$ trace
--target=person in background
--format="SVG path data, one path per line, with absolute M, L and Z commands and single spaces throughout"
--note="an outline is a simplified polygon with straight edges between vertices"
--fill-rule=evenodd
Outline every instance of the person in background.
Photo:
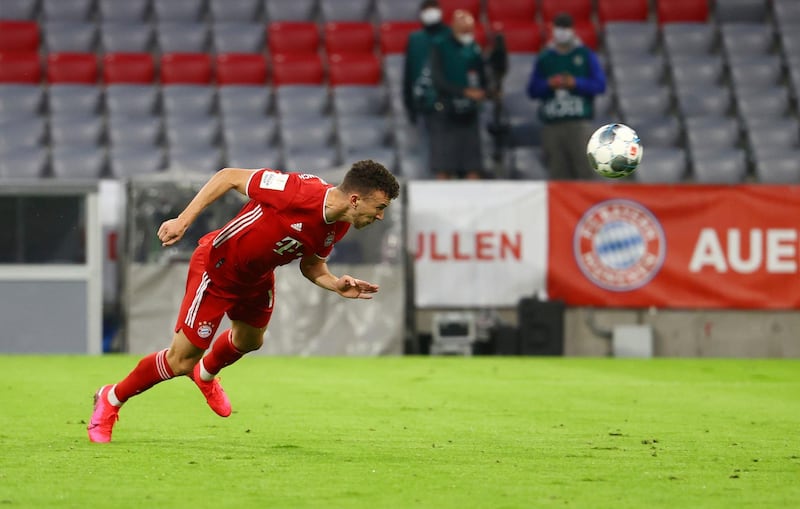
M 435 40 L 430 57 L 430 65 L 436 97 L 435 107 L 429 121 L 430 165 L 437 179 L 448 179 L 455 178 L 478 179 L 483 177 L 483 161 L 480 131 L 480 110 L 482 101 L 487 97 L 487 81 L 481 49 L 474 40 L 475 24 L 473 16 L 467 10 L 455 10 L 453 17 L 451 35 Z
M 450 33 L 450 28 L 442 22 L 442 11 L 437 0 L 425 0 L 420 3 L 419 16 L 423 28 L 410 34 L 406 48 L 403 77 L 403 103 L 410 124 L 416 127 L 420 143 L 420 159 L 427 163 L 429 156 L 427 152 L 427 140 L 428 136 L 427 119 L 432 110 L 426 104 L 422 104 L 418 96 L 420 79 L 423 72 L 427 67 L 429 54 L 434 40 Z
M 539 55 L 532 71 L 527 88 L 528 97 L 541 100 L 539 115 L 543 123 L 542 132 L 542 146 L 545 163 L 552 179 L 588 179 L 594 176 L 586 155 L 586 143 L 592 133 L 593 103 L 594 97 L 605 91 L 606 78 L 595 53 L 583 44 L 574 32 L 572 16 L 561 12 L 553 18 L 552 37 L 547 46 Z

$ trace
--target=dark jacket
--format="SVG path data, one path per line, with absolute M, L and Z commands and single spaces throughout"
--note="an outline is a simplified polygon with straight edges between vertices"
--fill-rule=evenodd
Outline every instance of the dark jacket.
M 450 28 L 442 23 L 439 23 L 414 32 L 409 35 L 405 56 L 405 61 L 403 79 L 403 101 L 407 114 L 413 119 L 417 112 L 415 107 L 414 92 L 414 86 L 427 62 L 433 42 L 435 39 L 451 34 Z
M 487 79 L 484 67 L 484 63 L 480 48 L 475 42 L 463 46 L 452 34 L 437 40 L 433 46 L 430 57 L 430 65 L 433 82 L 437 97 L 437 110 L 442 109 L 457 117 L 469 118 L 477 115 L 479 108 L 479 103 L 464 96 L 464 88 L 479 88 L 487 91 Z

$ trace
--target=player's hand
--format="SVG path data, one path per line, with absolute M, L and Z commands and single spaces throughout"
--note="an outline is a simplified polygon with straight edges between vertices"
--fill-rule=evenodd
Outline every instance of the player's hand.
M 463 92 L 464 96 L 475 101 L 480 101 L 484 99 L 486 95 L 483 89 L 477 88 L 465 88 Z
M 342 297 L 357 299 L 372 299 L 372 294 L 377 293 L 379 289 L 379 286 L 366 281 L 360 280 L 348 275 L 344 275 L 336 281 L 336 290 Z
M 183 236 L 188 227 L 189 226 L 178 218 L 173 218 L 162 223 L 157 232 L 158 237 L 161 241 L 163 246 L 169 246 L 179 241 Z

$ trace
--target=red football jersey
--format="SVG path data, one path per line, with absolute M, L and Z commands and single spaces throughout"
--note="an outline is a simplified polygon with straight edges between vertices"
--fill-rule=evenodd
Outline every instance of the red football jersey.
M 334 187 L 315 175 L 283 172 L 269 169 L 260 169 L 251 176 L 247 186 L 247 195 L 250 199 L 235 217 L 222 228 L 205 236 L 200 242 L 207 245 L 208 253 L 206 271 L 214 282 L 221 285 L 254 286 L 264 281 L 277 266 L 284 265 L 307 254 L 313 254 L 326 259 L 331 253 L 334 244 L 344 236 L 350 227 L 350 223 L 325 221 L 324 210 L 327 193 Z

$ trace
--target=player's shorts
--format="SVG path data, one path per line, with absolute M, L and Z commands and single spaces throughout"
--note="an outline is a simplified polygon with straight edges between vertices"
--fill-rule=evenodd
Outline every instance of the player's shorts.
M 255 328 L 265 328 L 271 319 L 274 300 L 274 273 L 257 287 L 223 288 L 211 281 L 206 271 L 206 248 L 201 245 L 195 251 L 190 260 L 185 293 L 175 327 L 175 333 L 182 330 L 191 343 L 199 348 L 207 349 L 215 336 L 222 318 L 226 313 L 231 320 L 241 321 Z

